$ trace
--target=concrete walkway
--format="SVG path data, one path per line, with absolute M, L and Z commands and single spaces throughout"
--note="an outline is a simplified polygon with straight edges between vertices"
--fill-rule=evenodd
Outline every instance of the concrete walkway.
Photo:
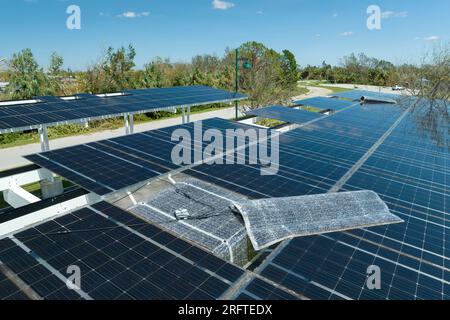
M 36 143 L 4 149 L 0 149 L 0 171 L 29 164 L 31 163 L 21 156 L 37 153 L 41 151 L 40 144 Z M 125 128 L 123 127 L 118 129 L 96 132 L 89 134 L 66 137 L 50 140 L 50 149 L 55 150 L 61 148 L 112 138 L 125 135 Z M 135 124 L 134 129 L 135 133 L 181 124 L 181 114 L 180 117 L 148 122 L 141 124 Z M 195 114 L 191 114 L 191 121 L 205 120 L 206 119 L 216 117 L 227 119 L 235 118 L 235 108 L 227 108 L 224 109 Z
M 332 90 L 331 90 L 325 88 L 310 86 L 305 86 L 305 88 L 309 90 L 308 93 L 300 95 L 293 97 L 292 98 L 293 101 L 298 100 L 315 97 L 322 96 L 327 96 L 332 94 Z

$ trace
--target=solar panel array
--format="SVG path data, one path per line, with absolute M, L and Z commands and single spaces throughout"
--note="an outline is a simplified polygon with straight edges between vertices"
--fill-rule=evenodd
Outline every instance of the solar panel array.
M 323 110 L 329 110 L 327 109 L 336 110 L 340 110 L 351 106 L 355 104 L 355 103 L 356 102 L 339 99 L 323 97 L 315 97 L 311 98 L 294 101 L 293 103 L 297 105 L 314 107 Z
M 188 131 L 192 138 L 190 145 L 193 151 L 196 145 L 207 145 L 207 142 L 197 141 L 194 132 L 194 123 L 181 125 L 100 141 L 34 155 L 26 156 L 27 159 L 58 174 L 90 191 L 94 192 L 100 195 L 104 195 L 147 180 L 181 167 L 173 163 L 171 159 L 171 154 L 174 146 L 180 142 L 171 140 L 172 133 L 177 129 L 184 129 Z M 203 132 L 209 128 L 216 128 L 222 130 L 240 128 L 248 128 L 248 126 L 217 118 L 202 121 L 202 128 Z
M 42 102 L 27 104 L 18 104 L 0 107 L 0 133 L 28 130 L 37 128 L 41 125 L 54 125 L 70 123 L 76 121 L 84 121 L 118 116 L 130 113 L 139 113 L 155 111 L 178 107 L 242 100 L 245 96 L 235 93 L 203 86 L 190 86 L 188 87 L 156 88 L 152 89 L 129 90 L 124 92 L 124 95 L 117 96 L 103 97 L 87 94 L 77 94 L 75 100 L 63 100 L 56 97 L 38 97 Z
M 269 257 L 268 261 L 259 271 L 261 275 L 291 290 L 312 299 L 450 299 L 450 269 L 447 224 L 450 200 L 449 185 L 449 149 L 437 144 L 435 133 L 426 132 L 420 118 L 413 112 L 407 114 L 375 151 L 351 177 L 341 190 L 374 189 L 387 204 L 392 212 L 403 219 L 406 223 L 294 239 L 285 243 Z M 348 151 L 345 153 L 326 149 L 319 150 L 322 157 L 331 156 L 322 165 L 322 173 L 316 172 L 313 178 L 306 176 L 303 170 L 312 173 L 311 169 L 303 165 L 289 166 L 290 174 L 285 173 L 283 152 L 285 148 L 281 145 L 280 164 L 280 174 L 275 177 L 254 176 L 250 167 L 243 168 L 239 167 L 222 169 L 217 166 L 200 166 L 189 170 L 192 175 L 239 191 L 253 198 L 325 192 L 342 176 L 342 171 L 333 176 L 337 165 L 345 171 L 361 157 L 401 115 L 403 108 L 390 105 L 357 106 L 303 128 L 297 129 L 283 136 L 280 142 L 295 149 L 299 145 L 305 145 L 300 150 L 308 150 L 308 155 L 315 171 L 320 164 L 314 162 L 314 152 L 322 144 Z M 370 290 L 366 283 L 368 266 L 377 265 L 381 270 L 381 289 Z M 297 135 L 296 142 L 287 141 L 288 136 Z M 303 163 L 298 158 L 294 163 Z
M 360 100 L 361 97 L 364 96 L 383 99 L 392 99 L 396 100 L 401 99 L 404 97 L 402 95 L 393 93 L 376 92 L 365 90 L 353 90 L 349 91 L 346 91 L 333 94 L 336 97 L 349 99 L 356 100 Z
M 291 108 L 282 106 L 270 106 L 268 107 L 256 109 L 247 112 L 247 115 L 251 115 L 264 118 L 280 120 L 289 123 L 302 124 L 312 120 L 314 120 L 324 116 L 319 113 L 296 109 Z
M 323 193 L 328 191 L 367 151 L 384 133 L 402 113 L 402 109 L 391 105 L 375 104 L 364 106 L 358 104 L 353 107 L 297 129 L 281 134 L 279 140 L 279 169 L 277 175 L 261 176 L 260 171 L 260 166 L 252 165 L 200 165 L 185 171 L 194 176 L 234 190 L 252 198 L 279 197 Z
M 450 156 L 448 147 L 439 143 L 440 139 L 435 131 L 429 132 L 431 123 L 425 123 L 416 111 L 405 113 L 405 106 L 388 104 L 357 105 L 315 122 L 285 133 L 280 136 L 279 170 L 277 175 L 262 176 L 260 172 L 261 166 L 248 164 L 222 165 L 198 165 L 184 172 L 253 198 L 263 198 L 323 193 L 327 192 L 348 173 L 352 173 L 339 191 L 368 189 L 377 192 L 393 213 L 404 219 L 406 223 L 322 235 L 297 238 L 283 243 L 255 271 L 268 281 L 256 277 L 240 289 L 236 298 L 260 299 L 270 297 L 287 298 L 284 287 L 302 296 L 314 299 L 450 299 L 450 269 L 447 226 L 449 207 L 449 167 Z M 381 289 L 370 290 L 366 284 L 368 267 L 375 265 L 381 269 Z M 205 127 L 229 128 L 231 122 L 215 119 L 210 122 L 204 122 Z M 170 134 L 174 127 L 148 134 L 159 139 Z M 443 131 L 445 142 L 448 137 L 448 122 Z M 84 170 L 93 164 L 88 161 L 80 167 Z M 139 150 L 146 150 L 141 142 Z M 57 160 L 64 161 L 70 154 Z M 57 170 L 65 167 L 57 164 Z M 168 154 L 164 150 L 162 158 Z M 41 162 L 44 167 L 52 168 Z M 282 285 L 277 288 L 273 283 Z M 145 159 L 153 159 L 154 155 Z M 356 163 L 362 164 L 355 168 Z
M 0 259 L 41 297 L 49 299 L 214 299 L 219 299 L 244 274 L 243 270 L 220 259 L 193 245 L 135 217 L 108 203 L 102 202 L 89 207 L 82 209 L 16 234 L 13 238 L 0 240 Z M 69 290 L 66 285 L 67 267 L 76 264 L 81 270 L 81 290 Z M 0 295 L 0 298 L 16 298 L 11 290 L 11 295 Z

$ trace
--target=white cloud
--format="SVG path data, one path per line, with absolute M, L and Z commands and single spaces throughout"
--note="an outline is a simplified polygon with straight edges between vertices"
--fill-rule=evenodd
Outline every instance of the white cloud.
M 338 35 L 346 37 L 348 36 L 351 36 L 355 33 L 351 31 L 345 31 L 347 32 L 343 32 Z
M 212 3 L 212 5 L 214 9 L 223 10 L 227 10 L 231 8 L 235 7 L 235 5 L 234 3 L 220 0 L 213 0 Z
M 425 37 L 424 40 L 429 41 L 435 41 L 440 39 L 440 37 L 436 36 L 428 36 L 430 37 Z
M 133 11 L 126 11 L 116 17 L 125 18 L 131 18 L 129 19 L 135 18 L 146 17 L 150 15 L 150 12 L 146 11 L 138 13 L 137 13 Z
M 385 19 L 394 18 L 406 18 L 408 14 L 408 12 L 406 11 L 394 12 L 396 11 L 391 11 L 387 10 L 389 11 L 383 11 L 381 14 L 381 18 Z

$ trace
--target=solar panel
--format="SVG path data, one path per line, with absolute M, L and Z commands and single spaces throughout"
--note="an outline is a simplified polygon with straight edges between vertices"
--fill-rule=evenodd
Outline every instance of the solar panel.
M 30 104 L 18 104 L 0 107 L 0 133 L 28 130 L 37 128 L 41 125 L 56 125 L 110 117 L 114 117 L 129 113 L 142 113 L 168 109 L 176 107 L 197 105 L 242 100 L 246 96 L 239 94 L 203 86 L 161 88 L 133 90 L 126 91 L 124 95 L 120 95 L 100 97 L 89 94 L 77 94 L 75 100 L 65 100 L 55 97 L 40 97 L 41 102 Z
M 106 202 L 101 202 L 90 207 L 82 209 L 14 235 L 15 243 L 8 239 L 2 240 L 1 252 L 0 257 L 7 265 L 44 298 L 55 299 L 74 299 L 73 295 L 85 299 L 218 299 L 244 274 L 243 270 L 220 259 L 162 230 L 154 225 L 149 224 Z M 66 270 L 69 265 L 77 265 L 81 270 L 81 290 L 68 290 L 64 280 L 67 275 Z M 60 291 L 64 289 L 73 296 L 63 297 Z M 23 250 L 24 246 L 32 250 L 32 255 Z
M 39 96 L 35 98 L 43 102 L 59 102 L 63 101 L 60 97 L 54 96 Z
M 238 300 L 298 300 L 299 298 L 290 293 L 283 289 L 273 285 L 265 280 L 260 278 L 254 278 L 244 287 L 240 289 L 235 299 Z
M 11 239 L 2 239 L 0 242 L 0 260 L 19 278 L 26 284 L 32 287 L 32 288 L 41 298 L 53 300 L 58 299 L 69 299 L 73 300 L 80 299 L 80 296 L 73 291 L 68 289 L 66 283 L 62 281 L 48 269 L 41 264 L 33 257 L 32 252 L 27 252 L 18 246 Z M 15 292 L 13 297 L 23 297 L 22 293 Z
M 191 145 L 193 151 L 195 144 L 202 144 L 202 141 L 195 141 L 194 131 L 194 123 L 175 126 L 158 130 L 154 130 L 136 134 L 42 153 L 34 155 L 26 156 L 27 159 L 58 174 L 92 192 L 102 195 L 122 189 L 161 175 L 182 166 L 172 163 L 171 154 L 174 147 L 179 141 L 171 141 L 171 134 L 177 129 L 183 128 L 191 133 L 192 138 Z M 222 130 L 240 128 L 248 128 L 248 126 L 221 119 L 216 118 L 202 121 L 202 128 L 203 132 L 209 128 L 216 128 Z
M 17 287 L 15 283 L 8 279 L 6 275 L 0 271 L 0 300 L 28 300 L 28 297 Z
M 409 113 L 381 145 L 352 176 L 341 190 L 356 190 L 369 189 L 378 193 L 388 206 L 391 212 L 406 221 L 402 224 L 361 229 L 326 235 L 298 238 L 285 243 L 278 251 L 269 257 L 269 262 L 260 270 L 262 275 L 292 290 L 314 299 L 331 299 L 336 296 L 347 299 L 449 299 L 450 277 L 448 270 L 450 249 L 447 244 L 446 222 L 449 199 L 448 185 L 450 171 L 444 165 L 448 161 L 449 149 L 436 143 L 433 133 L 420 134 L 424 127 L 419 127 L 415 113 Z M 380 289 L 369 289 L 367 283 L 368 267 L 375 266 L 381 268 Z
M 190 169 L 185 172 L 196 177 L 237 191 L 253 198 L 281 197 L 323 193 L 328 191 L 364 154 L 384 133 L 395 121 L 401 114 L 402 108 L 398 106 L 376 105 L 365 106 L 355 105 L 354 107 L 300 128 L 281 134 L 279 141 L 279 169 L 277 175 L 267 176 L 260 176 L 260 166 L 242 165 L 200 165 Z
M 404 222 L 396 216 L 390 213 L 386 205 L 375 192 L 364 190 L 351 192 L 327 193 L 316 195 L 310 195 L 253 200 L 239 200 L 233 203 L 235 210 L 243 216 L 248 235 L 255 250 L 266 248 L 274 244 L 290 238 L 333 232 L 372 226 Z
M 397 100 L 403 98 L 401 94 L 387 93 L 378 92 L 363 90 L 352 90 L 350 91 L 346 91 L 334 94 L 335 97 L 344 98 L 355 100 L 359 100 L 362 96 L 366 96 L 378 98 L 393 99 Z
M 329 110 L 327 109 L 336 110 L 340 110 L 351 106 L 355 104 L 355 102 L 338 99 L 329 98 L 325 97 L 315 97 L 311 98 L 294 101 L 293 103 L 297 105 L 314 107 L 323 110 Z
M 448 138 L 448 123 L 443 123 L 439 130 L 430 130 L 433 118 L 424 124 L 423 112 L 403 114 L 407 106 L 379 104 L 355 105 L 348 109 L 280 135 L 280 157 L 278 174 L 273 176 L 260 176 L 260 165 L 199 165 L 184 172 L 191 175 L 230 189 L 253 198 L 281 197 L 328 192 L 346 173 L 352 173 L 340 191 L 373 190 L 386 202 L 391 212 L 405 220 L 403 224 L 368 228 L 316 236 L 301 237 L 281 243 L 255 271 L 260 274 L 237 292 L 237 299 L 256 299 L 283 296 L 286 288 L 296 293 L 295 297 L 302 296 L 313 299 L 449 299 L 450 288 L 449 255 L 447 224 L 450 200 L 449 181 L 450 154 L 446 142 Z M 163 147 L 173 127 L 146 133 L 137 141 L 112 139 L 94 146 L 103 151 L 116 143 L 123 144 L 127 157 L 136 156 L 148 147 L 138 149 L 148 137 L 162 142 L 161 151 L 149 154 L 153 168 L 172 170 L 165 161 L 167 152 Z M 381 289 L 369 289 L 367 284 L 369 266 L 378 266 L 381 272 Z M 186 246 L 171 235 L 160 235 L 157 240 L 175 250 L 180 250 Z M 83 175 L 75 174 L 77 179 L 86 179 L 83 184 L 106 189 L 119 187 L 105 180 L 103 186 Z M 54 246 L 70 247 L 84 242 L 78 238 L 54 241 Z M 211 122 L 205 122 L 205 127 L 227 128 L 227 121 L 215 119 Z M 120 222 L 133 224 L 131 215 L 107 214 Z M 51 170 L 71 170 L 53 162 L 55 158 L 46 165 Z M 223 260 L 204 262 L 214 272 Z M 205 254 L 194 250 L 186 258 L 195 259 Z M 235 279 L 242 270 L 226 271 Z M 110 287 L 98 293 L 100 297 L 112 291 Z M 208 286 L 208 289 L 224 286 L 222 292 L 226 291 L 225 286 L 217 281 L 217 286 Z M 355 170 L 353 165 L 362 159 L 362 165 Z M 78 248 L 81 253 L 91 252 L 89 248 Z M 202 292 L 214 297 L 210 291 L 200 288 Z M 88 171 L 89 166 L 87 161 L 81 168 Z M 173 292 L 188 292 L 183 287 Z M 135 297 L 127 291 L 126 297 Z M 136 230 L 143 233 L 146 227 Z M 105 222 L 95 221 L 96 226 Z M 190 124 L 182 127 L 190 130 Z M 107 239 L 98 240 L 110 244 Z M 67 220 L 74 219 L 68 215 Z M 118 139 L 129 139 L 133 136 Z
M 255 109 L 248 112 L 247 111 L 247 115 L 253 115 L 259 117 L 279 120 L 290 123 L 302 124 L 309 121 L 325 116 L 319 113 L 318 113 L 295 109 L 287 107 L 279 106 L 270 106 L 265 108 Z

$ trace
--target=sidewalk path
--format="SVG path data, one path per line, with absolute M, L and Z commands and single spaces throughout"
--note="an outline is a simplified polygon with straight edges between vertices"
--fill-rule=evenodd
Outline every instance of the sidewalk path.
M 293 97 L 292 98 L 293 101 L 298 100 L 320 96 L 324 96 L 331 95 L 333 91 L 325 88 L 310 86 L 305 86 L 309 91 L 308 93 Z

